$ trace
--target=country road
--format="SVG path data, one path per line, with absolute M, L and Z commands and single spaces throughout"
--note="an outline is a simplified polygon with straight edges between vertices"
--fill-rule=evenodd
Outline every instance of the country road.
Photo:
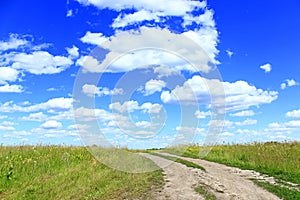
M 165 184 L 162 190 L 156 193 L 154 197 L 158 200 L 200 200 L 205 198 L 196 192 L 194 188 L 200 186 L 204 188 L 221 200 L 278 200 L 279 198 L 273 194 L 257 186 L 251 181 L 248 179 L 256 176 L 252 171 L 246 170 L 241 170 L 237 168 L 227 166 L 220 164 L 199 159 L 195 159 L 180 157 L 181 158 L 197 164 L 203 166 L 206 171 L 203 171 L 199 169 L 191 168 L 179 163 L 168 160 L 167 159 L 152 155 L 143 153 L 142 155 L 150 159 L 164 170 L 164 178 Z M 171 155 L 164 153 L 160 153 L 166 155 Z

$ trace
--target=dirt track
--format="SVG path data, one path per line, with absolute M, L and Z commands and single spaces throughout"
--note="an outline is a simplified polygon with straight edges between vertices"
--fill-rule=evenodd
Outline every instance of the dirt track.
M 163 169 L 165 174 L 164 178 L 166 183 L 161 191 L 155 195 L 157 200 L 196 200 L 205 198 L 196 193 L 194 187 L 201 186 L 205 188 L 215 195 L 217 199 L 224 200 L 278 200 L 278 197 L 255 185 L 252 181 L 248 180 L 254 176 L 253 172 L 248 170 L 242 170 L 235 168 L 212 162 L 196 159 L 181 157 L 180 158 L 190 161 L 202 166 L 206 169 L 206 172 L 194 168 L 190 168 L 178 163 L 170 161 L 160 157 L 148 154 L 141 154 L 150 159 Z

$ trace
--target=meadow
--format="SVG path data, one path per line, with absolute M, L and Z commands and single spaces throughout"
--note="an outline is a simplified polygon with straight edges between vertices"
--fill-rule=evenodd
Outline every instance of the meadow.
M 16 146 L 12 147 L 4 146 L 0 146 L 0 199 L 153 199 L 152 195 L 154 191 L 160 190 L 163 184 L 163 172 L 159 169 L 153 172 L 143 173 L 128 173 L 112 169 L 102 164 L 94 158 L 86 148 L 82 147 L 58 146 Z M 206 157 L 203 159 L 243 169 L 251 169 L 275 177 L 278 182 L 283 181 L 288 181 L 293 183 L 300 184 L 300 142 L 286 142 L 282 143 L 272 142 L 268 143 L 262 143 L 227 145 L 214 146 Z M 119 163 L 128 162 L 128 167 L 133 168 L 153 169 L 158 167 L 151 161 L 143 158 L 133 156 L 122 150 L 123 154 L 113 152 L 117 150 L 110 150 L 95 152 L 93 153 L 106 154 L 105 158 L 111 158 L 118 155 L 120 156 Z M 274 193 L 283 199 L 300 199 L 300 192 L 260 182 L 253 180 L 259 185 Z M 199 153 L 204 147 L 194 145 L 186 147 L 180 146 L 167 148 L 159 150 L 174 154 L 180 155 L 193 158 L 199 158 Z M 202 168 L 201 167 L 187 161 L 169 156 L 164 158 L 170 159 L 190 167 Z M 202 195 L 206 191 L 198 187 L 197 191 Z M 155 155 L 156 150 L 148 150 L 147 152 Z M 140 162 L 140 166 L 135 164 Z M 111 160 L 105 160 L 106 163 Z
M 0 199 L 127 199 L 132 199 L 136 198 L 143 199 L 151 199 L 151 194 L 156 188 L 160 188 L 163 183 L 163 176 L 161 170 L 148 173 L 130 173 L 114 170 L 100 163 L 83 147 L 45 146 L 20 146 L 12 147 L 0 146 Z M 155 165 L 150 160 L 148 165 Z

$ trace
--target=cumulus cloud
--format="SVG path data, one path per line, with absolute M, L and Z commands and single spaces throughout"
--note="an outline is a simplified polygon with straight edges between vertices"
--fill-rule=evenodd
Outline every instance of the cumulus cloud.
M 12 67 L 13 68 L 19 70 L 23 70 L 37 75 L 44 74 L 54 74 L 59 73 L 65 70 L 71 65 L 73 64 L 73 61 L 69 58 L 62 56 L 54 56 L 49 53 L 45 51 L 37 51 L 30 54 L 23 53 L 19 53 L 14 56 L 11 61 L 13 62 Z
M 231 58 L 233 56 L 234 52 L 228 49 L 227 51 L 226 49 L 226 52 L 229 58 Z
M 79 54 L 78 50 L 79 50 L 76 46 L 72 45 L 74 46 L 71 48 L 66 48 L 67 51 L 71 59 L 73 59 L 79 57 Z
M 114 116 L 110 113 L 105 110 L 101 109 L 96 109 L 91 108 L 79 107 L 80 108 L 76 108 L 73 112 L 75 119 L 81 121 L 91 121 L 96 119 L 100 119 L 102 121 L 109 121 L 114 119 Z
M 276 132 L 278 134 L 282 134 L 286 133 L 288 134 L 293 132 L 294 131 L 299 131 L 300 129 L 300 120 L 294 120 L 290 121 L 281 123 L 271 123 L 269 124 L 267 129 L 265 129 L 265 132 Z
M 92 84 L 84 84 L 82 88 L 82 92 L 88 96 L 93 97 L 95 95 L 100 97 L 103 96 L 114 95 L 123 94 L 123 89 L 119 88 L 115 88 L 111 90 L 109 88 L 105 87 L 98 87 Z
M 71 10 L 67 10 L 66 17 L 72 17 L 73 15 L 73 10 L 69 9 Z
M 0 41 L 0 52 L 3 51 L 15 49 L 17 49 L 22 46 L 29 44 L 30 43 L 26 40 L 21 38 L 16 34 L 10 34 L 9 39 L 8 41 Z
M 80 39 L 83 43 L 87 43 L 89 44 L 96 45 L 100 46 L 110 38 L 104 37 L 102 33 L 93 33 L 89 31 L 87 31 L 85 35 L 81 38 Z
M 281 83 L 280 87 L 282 90 L 286 89 L 287 86 L 286 83 Z
M 243 117 L 252 116 L 256 114 L 251 110 L 244 110 L 236 113 L 230 113 L 230 116 L 237 117 Z
M 135 123 L 135 125 L 142 128 L 146 128 L 150 126 L 151 124 L 151 122 L 145 121 L 139 121 Z
M 42 112 L 37 112 L 39 113 L 30 113 L 28 116 L 22 117 L 22 120 L 27 121 L 44 121 L 49 117 Z
M 12 85 L 7 84 L 0 86 L 0 93 L 20 93 L 24 91 L 22 86 L 20 85 Z
M 162 16 L 162 13 L 156 12 L 156 13 L 149 11 L 145 10 L 141 10 L 130 14 L 125 14 L 127 15 L 121 14 L 114 20 L 114 21 L 112 25 L 113 28 L 119 28 L 124 27 L 147 20 L 148 21 L 155 20 L 157 23 L 159 20 L 159 16 Z
M 9 101 L 2 104 L 0 104 L 0 112 L 34 112 L 40 110 L 46 110 L 46 111 L 51 113 L 69 110 L 72 108 L 73 100 L 72 98 L 67 98 L 61 97 L 59 98 L 54 98 L 42 103 L 28 106 L 22 106 L 14 104 L 13 101 Z
M 58 129 L 62 127 L 62 124 L 59 122 L 54 120 L 51 120 L 47 121 L 41 125 L 41 128 L 46 129 Z
M 177 102 L 177 100 L 183 103 L 195 103 L 196 99 L 199 103 L 206 104 L 210 103 L 210 99 L 211 95 L 217 100 L 215 101 L 222 103 L 224 96 L 223 97 L 225 91 L 225 95 L 226 109 L 228 111 L 236 111 L 243 110 L 247 109 L 252 106 L 259 106 L 262 104 L 267 104 L 272 102 L 278 98 L 278 92 L 272 91 L 266 91 L 259 89 L 254 86 L 250 85 L 244 81 L 237 81 L 232 83 L 228 82 L 220 82 L 219 80 L 211 79 L 206 79 L 197 75 L 196 75 L 189 79 L 181 86 L 178 86 L 171 91 L 163 91 L 161 94 L 161 100 L 165 103 L 173 103 Z M 220 90 L 223 87 L 219 87 L 223 85 L 224 91 Z
M 299 110 L 295 110 L 287 112 L 286 115 L 287 117 L 294 118 L 300 118 L 300 108 Z
M 127 101 L 122 104 L 119 102 L 115 102 L 110 104 L 109 107 L 112 111 L 113 110 L 117 111 L 121 113 L 130 112 L 128 113 L 133 112 L 137 110 L 141 110 L 142 112 L 149 113 L 158 113 L 161 111 L 162 107 L 160 104 L 153 104 L 149 102 L 144 103 L 141 105 L 136 101 L 130 100 L 132 101 Z
M 162 88 L 166 87 L 166 83 L 164 81 L 160 80 L 154 80 L 152 79 L 145 84 L 145 88 L 144 95 L 146 96 L 154 94 L 156 92 L 161 92 L 162 90 Z
M 218 34 L 216 31 L 209 28 L 196 31 L 190 31 L 180 34 L 173 33 L 166 29 L 141 27 L 139 31 L 119 31 L 106 42 L 100 45 L 103 48 L 109 51 L 105 56 L 104 60 L 98 60 L 94 57 L 88 56 L 81 57 L 76 63 L 77 65 L 82 66 L 85 71 L 92 72 L 127 72 L 139 68 L 146 68 L 155 65 L 162 65 L 175 67 L 177 66 L 181 66 L 180 70 L 208 72 L 213 68 L 209 64 L 210 61 L 214 61 L 215 54 L 219 53 L 216 48 L 217 42 L 215 40 Z M 142 49 L 143 49 L 130 52 L 133 49 Z M 195 68 L 191 67 L 190 65 L 197 67 Z M 160 37 L 152 37 L 155 35 Z M 145 47 L 149 47 L 148 49 L 144 49 Z M 188 59 L 190 63 L 186 63 Z M 161 50 L 165 49 L 169 51 Z M 183 56 L 186 59 L 182 59 Z
M 280 86 L 282 90 L 286 89 L 287 87 L 291 87 L 299 85 L 300 84 L 293 79 L 287 79 L 286 82 L 282 83 L 281 84 Z
M 287 79 L 286 82 L 287 80 L 287 85 L 290 87 L 294 86 L 299 85 L 299 83 L 292 79 Z
M 265 71 L 265 73 L 267 73 L 271 72 L 272 68 L 271 64 L 267 64 L 260 66 L 260 70 L 261 69 Z
M 0 125 L 0 131 L 13 131 L 16 129 L 14 127 L 10 126 L 6 126 Z
M 209 116 L 211 116 L 211 112 L 209 111 L 206 112 L 197 110 L 195 113 L 196 118 L 201 119 L 203 119 Z
M 8 82 L 13 82 L 17 80 L 19 76 L 19 72 L 17 70 L 10 67 L 0 67 L 0 84 L 6 84 Z
M 257 120 L 249 119 L 244 120 L 246 121 L 240 122 L 236 122 L 234 123 L 238 126 L 246 126 L 253 125 L 257 124 Z
M 166 15 L 177 16 L 184 15 L 189 12 L 193 11 L 196 8 L 203 8 L 207 5 L 205 1 L 183 1 L 179 0 L 167 1 L 154 0 L 150 1 L 146 0 L 134 1 L 128 0 L 124 0 L 117 3 L 114 2 L 109 0 L 76 0 L 80 3 L 86 6 L 91 5 L 95 6 L 100 9 L 104 9 L 107 8 L 113 10 L 119 11 L 125 9 L 133 9 L 141 10 L 145 9 L 149 10 L 153 12 L 161 12 L 165 14 Z

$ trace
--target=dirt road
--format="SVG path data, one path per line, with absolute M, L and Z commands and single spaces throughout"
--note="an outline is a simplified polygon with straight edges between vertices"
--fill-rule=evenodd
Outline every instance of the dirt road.
M 204 167 L 207 171 L 201 171 L 203 170 L 187 167 L 179 163 L 173 162 L 160 157 L 148 154 L 141 154 L 150 159 L 163 169 L 165 174 L 164 178 L 166 183 L 161 191 L 156 194 L 156 199 L 161 200 L 200 200 L 205 198 L 196 192 L 194 188 L 200 186 L 204 188 L 215 195 L 217 199 L 226 200 L 278 200 L 278 197 L 255 185 L 252 181 L 247 179 L 252 178 L 255 176 L 254 172 L 247 170 L 241 170 L 237 168 L 230 167 L 220 164 L 199 159 L 195 159 L 180 157 L 181 158 L 195 163 Z M 167 155 L 171 154 L 164 154 Z

